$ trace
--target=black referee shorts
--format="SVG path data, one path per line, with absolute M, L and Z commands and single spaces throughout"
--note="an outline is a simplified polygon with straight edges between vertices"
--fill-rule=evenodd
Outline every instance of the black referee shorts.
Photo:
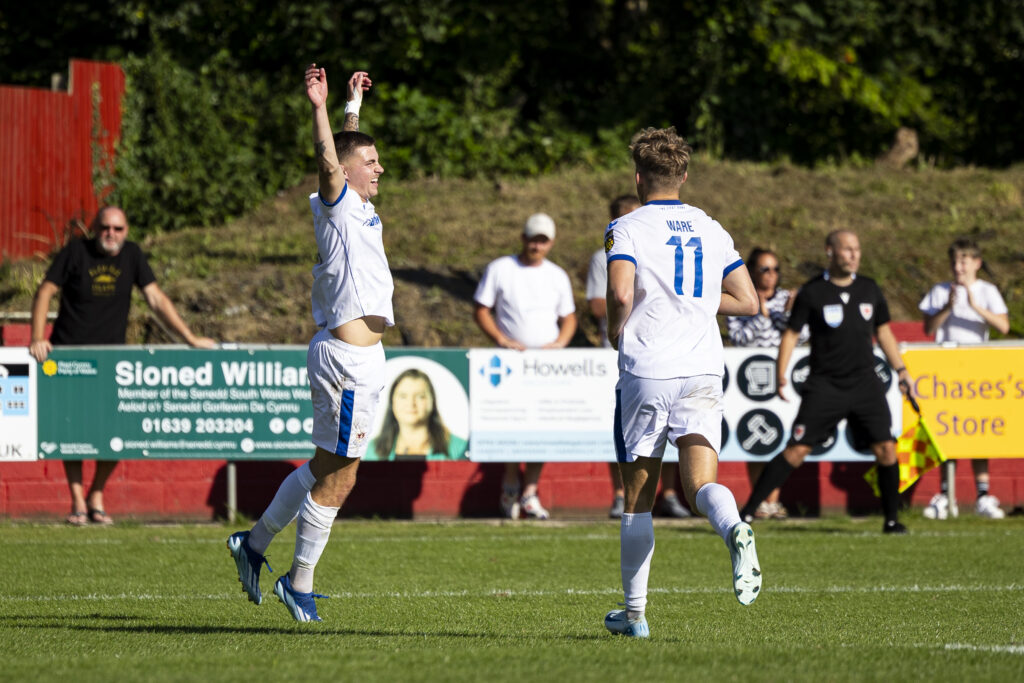
M 789 443 L 814 447 L 827 440 L 832 431 L 844 417 L 848 420 L 848 429 L 854 437 L 855 448 L 866 449 L 871 445 L 893 439 L 891 414 L 885 395 L 885 387 L 873 373 L 851 385 L 844 383 L 839 385 L 826 378 L 812 375 L 804 385 L 801 404 L 794 422 Z

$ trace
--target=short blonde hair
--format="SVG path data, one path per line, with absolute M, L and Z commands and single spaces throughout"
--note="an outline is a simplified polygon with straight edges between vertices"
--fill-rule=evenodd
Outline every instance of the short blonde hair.
M 630 145 L 630 151 L 637 171 L 651 187 L 659 189 L 675 189 L 681 184 L 686 173 L 692 149 L 682 137 L 678 135 L 674 127 L 659 129 L 648 127 L 638 132 L 633 138 Z

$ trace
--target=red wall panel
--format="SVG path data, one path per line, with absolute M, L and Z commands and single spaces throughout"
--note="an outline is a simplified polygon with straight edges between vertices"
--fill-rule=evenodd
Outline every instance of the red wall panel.
M 503 465 L 466 462 L 366 462 L 360 466 L 359 481 L 343 509 L 342 516 L 365 515 L 410 518 L 497 516 Z M 115 518 L 207 520 L 224 514 L 226 497 L 225 461 L 127 461 L 120 463 L 106 486 L 105 507 Z M 796 471 L 783 488 L 782 500 L 792 512 L 830 510 L 858 513 L 879 511 L 879 504 L 862 479 L 867 463 L 807 463 Z M 0 517 L 12 519 L 62 519 L 71 506 L 62 464 L 58 460 L 29 463 L 0 463 Z M 548 463 L 541 479 L 539 496 L 557 518 L 605 518 L 612 491 L 606 463 Z M 259 517 L 283 479 L 299 462 L 237 462 L 238 500 L 240 512 L 252 519 Z M 1024 504 L 1024 459 L 995 459 L 991 461 L 992 491 L 1007 509 Z M 730 488 L 741 506 L 751 491 L 744 463 L 726 462 L 720 464 L 718 480 Z M 959 463 L 956 484 L 962 514 L 973 514 L 974 486 L 969 463 Z M 913 504 L 923 507 L 938 489 L 939 473 L 930 471 L 908 494 Z M 91 482 L 95 466 L 92 461 L 84 462 L 84 482 Z M 920 512 L 908 516 L 912 521 Z
M 93 139 L 112 161 L 116 142 L 120 137 L 121 99 L 125 89 L 125 75 L 118 64 L 71 60 L 68 92 L 56 92 L 37 88 L 0 86 L 0 258 L 14 259 L 47 254 L 62 241 L 64 228 L 73 219 L 90 220 L 100 204 L 93 187 Z M 93 133 L 94 123 L 98 123 L 97 134 Z

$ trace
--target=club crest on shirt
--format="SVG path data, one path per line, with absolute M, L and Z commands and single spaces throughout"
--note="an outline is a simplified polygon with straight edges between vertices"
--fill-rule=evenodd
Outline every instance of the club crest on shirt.
M 614 245 L 614 241 L 613 236 L 611 232 L 609 232 L 605 239 L 604 248 L 606 253 L 610 251 Z
M 823 312 L 824 320 L 831 328 L 838 328 L 841 324 L 844 318 L 842 305 L 838 304 L 832 304 L 823 306 Z
M 870 321 L 873 314 L 873 305 L 869 303 L 861 303 L 859 306 L 860 313 L 865 321 Z
M 850 298 L 850 294 L 847 292 L 841 292 L 839 296 L 844 304 L 848 304 Z
M 793 436 L 794 440 L 798 442 L 802 440 L 806 433 L 806 428 L 804 424 L 799 424 L 794 426 L 793 432 Z

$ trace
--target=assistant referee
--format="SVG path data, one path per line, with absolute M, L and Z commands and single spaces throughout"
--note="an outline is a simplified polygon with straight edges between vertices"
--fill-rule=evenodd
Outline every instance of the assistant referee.
M 890 317 L 886 300 L 876 283 L 869 278 L 857 276 L 861 253 L 858 237 L 847 229 L 829 233 L 825 243 L 829 264 L 827 271 L 801 286 L 780 343 L 777 364 L 777 382 L 780 398 L 788 400 L 781 391 L 786 384 L 786 370 L 804 323 L 810 328 L 810 375 L 803 388 L 803 397 L 786 449 L 768 463 L 741 512 L 743 519 L 750 521 L 759 504 L 801 464 L 814 447 L 824 442 L 844 417 L 853 433 L 870 445 L 878 463 L 878 480 L 885 520 L 882 532 L 902 534 L 908 530 L 898 521 L 899 493 L 899 470 L 885 388 L 876 375 L 872 336 L 876 337 L 888 361 L 898 374 L 900 389 L 905 395 L 909 389 L 908 375 L 900 354 L 897 342 L 889 326 Z

